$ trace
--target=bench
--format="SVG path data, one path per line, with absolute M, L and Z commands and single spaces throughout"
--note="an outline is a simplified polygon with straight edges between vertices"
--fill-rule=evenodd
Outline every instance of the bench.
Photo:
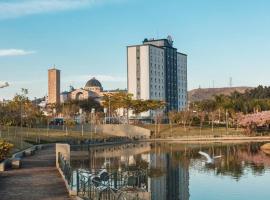
M 7 159 L 3 161 L 0 163 L 0 172 L 7 171 L 5 170 L 11 167 L 11 163 L 9 159 Z
M 33 148 L 29 149 L 28 149 L 24 151 L 24 155 L 27 156 L 29 156 L 34 155 L 35 151 L 35 149 L 31 149 Z
M 11 161 L 11 165 L 12 169 L 20 169 L 21 167 L 21 158 L 13 158 Z

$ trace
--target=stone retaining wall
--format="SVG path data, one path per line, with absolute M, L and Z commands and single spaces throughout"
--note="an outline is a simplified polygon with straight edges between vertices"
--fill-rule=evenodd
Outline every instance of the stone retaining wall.
M 141 139 L 145 139 L 150 138 L 151 132 L 150 130 L 141 127 L 125 124 L 107 124 L 103 125 L 97 125 L 95 131 L 98 133 L 103 133 L 111 135 L 125 137 Z
M 40 145 L 36 145 L 21 151 L 16 153 L 12 155 L 12 157 L 5 160 L 0 163 L 0 172 L 6 171 L 7 169 L 11 167 L 12 160 L 24 157 L 25 156 L 27 156 L 34 153 L 37 150 L 41 149 L 46 146 L 51 146 L 55 144 L 42 144 Z

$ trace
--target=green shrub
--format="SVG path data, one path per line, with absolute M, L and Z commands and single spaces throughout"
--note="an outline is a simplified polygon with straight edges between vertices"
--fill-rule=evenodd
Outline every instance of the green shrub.
M 10 151 L 13 147 L 13 144 L 11 144 L 5 141 L 0 139 L 0 161 L 4 160 L 8 155 Z

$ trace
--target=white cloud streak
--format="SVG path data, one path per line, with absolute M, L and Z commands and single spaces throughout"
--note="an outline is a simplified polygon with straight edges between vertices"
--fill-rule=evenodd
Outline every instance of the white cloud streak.
M 21 49 L 0 49 L 0 57 L 4 57 L 15 56 L 22 56 L 37 53 L 34 51 L 29 51 Z
M 8 0 L 0 2 L 0 19 L 14 18 L 24 16 L 43 13 L 54 12 L 69 10 L 72 10 L 95 5 L 101 3 L 111 2 L 116 0 Z
M 89 77 L 94 77 L 98 80 L 104 82 L 126 82 L 126 78 L 121 76 L 117 76 L 105 75 L 94 75 Z
M 0 89 L 3 88 L 10 86 L 9 85 L 9 83 L 7 82 L 0 81 Z
M 72 81 L 77 82 L 85 82 L 85 83 L 89 80 L 94 77 L 101 82 L 126 82 L 126 77 L 122 76 L 105 75 L 95 74 L 97 75 L 82 75 L 66 77 L 64 78 L 64 82 L 68 82 Z

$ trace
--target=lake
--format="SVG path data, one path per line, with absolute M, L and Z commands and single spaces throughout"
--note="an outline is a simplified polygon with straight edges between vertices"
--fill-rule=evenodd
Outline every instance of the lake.
M 270 193 L 270 155 L 260 150 L 260 146 L 265 143 L 215 143 L 211 144 L 199 143 L 190 144 L 178 143 L 141 143 L 112 146 L 89 148 L 90 149 L 73 148 L 71 155 L 71 164 L 74 169 L 84 170 L 92 174 L 105 168 L 110 175 L 111 187 L 123 191 L 136 194 L 136 198 L 132 197 L 120 198 L 117 199 L 140 199 L 163 200 L 260 200 L 269 199 Z M 207 157 L 207 153 L 211 159 L 207 163 Z M 99 199 L 109 199 L 106 196 Z M 125 182 L 123 177 L 126 177 Z M 212 159 L 214 157 L 218 158 Z

